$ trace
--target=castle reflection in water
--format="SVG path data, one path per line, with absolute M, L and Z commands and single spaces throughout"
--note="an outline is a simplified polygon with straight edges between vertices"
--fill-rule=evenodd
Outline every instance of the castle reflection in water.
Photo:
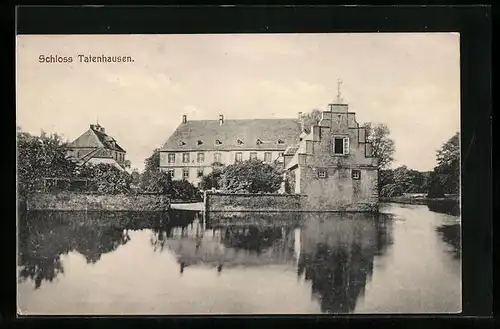
M 311 285 L 312 295 L 320 301 L 322 313 L 348 313 L 352 311 L 372 274 L 375 256 L 383 254 L 392 243 L 391 230 L 392 222 L 384 215 L 315 213 L 293 214 L 237 214 L 229 217 L 227 213 L 210 216 L 208 221 L 196 212 L 182 211 L 172 211 L 168 213 L 102 213 L 80 212 L 31 212 L 20 218 L 19 245 L 20 280 L 31 279 L 37 289 L 45 281 L 51 281 L 60 273 L 64 272 L 61 255 L 76 251 L 84 256 L 89 264 L 98 262 L 103 254 L 112 252 L 130 241 L 129 230 L 150 230 L 150 244 L 155 251 L 174 253 L 181 273 L 188 271 L 190 266 L 211 266 L 222 275 L 233 267 L 252 266 L 282 266 L 297 272 L 298 280 L 304 280 Z

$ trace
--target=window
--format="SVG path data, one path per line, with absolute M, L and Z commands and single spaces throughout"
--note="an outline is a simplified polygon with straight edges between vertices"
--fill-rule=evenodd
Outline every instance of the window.
M 349 138 L 347 137 L 335 137 L 333 143 L 333 153 L 337 155 L 345 155 L 349 154 Z
M 78 157 L 79 159 L 80 155 L 80 151 L 76 151 L 76 157 Z
M 181 146 L 185 145 L 185 142 L 181 141 L 179 141 L 179 146 Z
M 222 143 L 220 140 L 216 140 L 215 143 L 217 145 L 221 145 Z
M 175 163 L 175 153 L 168 153 L 168 163 Z
M 167 174 L 173 179 L 175 176 L 175 170 L 173 169 L 169 169 L 168 171 L 167 169 Z
M 257 152 L 250 152 L 250 160 L 257 160 Z
M 271 152 L 265 152 L 264 155 L 264 162 L 269 162 L 267 163 L 271 162 L 272 155 Z
M 197 171 L 197 177 L 202 177 L 204 172 L 203 168 L 198 168 Z
M 320 169 L 322 170 L 318 170 L 318 177 L 321 178 L 325 178 L 327 177 L 327 173 L 326 170 Z
M 205 161 L 204 158 L 204 153 L 198 153 L 197 156 L 197 162 L 199 163 L 203 163 Z
M 189 163 L 190 161 L 190 154 L 188 153 L 183 153 L 183 163 Z
M 360 180 L 361 173 L 360 170 L 352 170 L 352 179 L 355 180 Z
M 214 163 L 221 163 L 221 153 L 215 153 L 214 156 Z
M 204 143 L 200 140 L 198 140 L 197 143 L 197 145 L 201 145 Z
M 183 171 L 183 179 L 188 179 L 189 177 L 189 168 L 184 168 Z
M 277 144 L 284 144 L 284 141 L 280 139 L 278 139 Z
M 262 141 L 259 139 L 257 139 L 256 144 L 258 145 L 262 144 Z
M 237 152 L 235 155 L 235 162 L 241 162 L 242 160 L 242 152 Z
M 242 145 L 243 143 L 244 142 L 240 139 L 238 139 L 237 142 L 238 145 Z

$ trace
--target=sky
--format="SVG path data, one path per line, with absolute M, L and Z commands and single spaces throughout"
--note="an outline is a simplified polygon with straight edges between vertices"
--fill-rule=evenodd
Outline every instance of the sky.
M 396 144 L 394 167 L 404 165 L 417 170 L 430 170 L 436 165 L 436 152 L 460 127 L 460 90 L 459 33 L 357 33 L 353 34 L 246 34 L 202 35 L 23 35 L 17 37 L 16 58 L 16 123 L 24 131 L 39 135 L 40 131 L 61 133 L 68 141 L 74 140 L 98 120 L 126 151 L 133 168 L 143 169 L 145 160 L 157 147 L 161 147 L 180 123 L 184 113 L 188 120 L 217 119 L 220 113 L 227 119 L 276 118 L 298 118 L 298 112 L 307 112 L 317 108 L 325 110 L 336 99 L 338 78 L 342 80 L 341 95 L 359 122 L 386 123 Z M 97 56 L 130 56 L 135 61 L 123 63 L 79 63 L 78 54 Z M 39 63 L 39 56 L 73 57 L 72 63 Z

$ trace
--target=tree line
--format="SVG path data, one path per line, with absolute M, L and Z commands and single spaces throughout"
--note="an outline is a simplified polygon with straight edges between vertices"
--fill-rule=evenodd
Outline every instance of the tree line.
M 109 194 L 154 193 L 167 194 L 176 199 L 200 199 L 199 190 L 187 181 L 171 181 L 168 176 L 159 174 L 159 157 L 155 164 L 156 154 L 146 160 L 146 172 L 141 177 L 140 184 L 134 184 L 137 179 L 136 172 L 129 173 L 109 164 L 99 164 L 95 165 L 89 164 L 82 165 L 78 163 L 68 155 L 67 142 L 57 133 L 48 134 L 43 132 L 39 135 L 33 135 L 22 131 L 18 126 L 17 133 L 17 172 L 18 192 L 21 199 L 28 194 L 42 190 L 69 191 Z M 158 173 L 151 169 L 156 166 Z

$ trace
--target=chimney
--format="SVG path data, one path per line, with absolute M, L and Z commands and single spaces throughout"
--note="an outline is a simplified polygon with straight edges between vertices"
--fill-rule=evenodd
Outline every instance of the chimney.
M 221 115 L 219 115 L 219 123 L 221 126 L 224 122 L 224 117 L 221 113 Z
M 300 122 L 301 132 L 304 131 L 305 127 L 304 126 L 304 120 L 302 112 L 298 112 L 299 122 Z
M 101 132 L 104 133 L 105 133 L 105 128 L 101 126 L 100 129 Z
M 187 123 L 187 117 L 188 116 L 184 115 L 182 117 L 182 123 L 185 124 Z

